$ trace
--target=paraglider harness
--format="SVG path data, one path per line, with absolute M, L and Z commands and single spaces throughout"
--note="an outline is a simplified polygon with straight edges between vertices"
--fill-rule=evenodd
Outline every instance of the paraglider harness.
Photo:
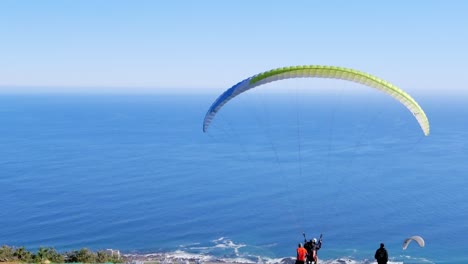
M 303 233 L 304 239 L 304 248 L 306 249 L 308 253 L 307 255 L 306 264 L 311 264 L 312 262 L 317 263 L 317 250 L 321 249 L 322 241 L 323 234 L 321 234 L 317 243 L 313 243 L 312 240 L 308 241 L 307 240 L 305 234 L 306 233 Z

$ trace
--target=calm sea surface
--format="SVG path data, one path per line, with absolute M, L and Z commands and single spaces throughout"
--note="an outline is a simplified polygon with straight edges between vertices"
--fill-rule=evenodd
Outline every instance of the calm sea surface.
M 227 104 L 217 115 L 207 133 L 202 132 L 203 117 L 217 95 L 0 95 L 0 243 L 34 250 L 41 246 L 49 246 L 64 251 L 86 247 L 95 250 L 110 248 L 119 249 L 124 253 L 174 252 L 256 262 L 259 258 L 266 261 L 295 255 L 296 244 L 304 240 L 303 232 L 308 240 L 323 234 L 324 243 L 318 257 L 329 263 L 342 259 L 351 259 L 359 263 L 370 263 L 380 242 L 385 243 L 393 263 L 468 263 L 468 104 L 460 100 L 445 98 L 417 98 L 431 121 L 431 135 L 425 138 L 413 116 L 398 102 L 378 92 L 364 96 L 302 94 L 278 95 L 252 93 L 240 96 Z M 421 235 L 427 243 L 424 249 L 412 243 L 405 252 L 401 248 L 402 240 L 413 235 Z

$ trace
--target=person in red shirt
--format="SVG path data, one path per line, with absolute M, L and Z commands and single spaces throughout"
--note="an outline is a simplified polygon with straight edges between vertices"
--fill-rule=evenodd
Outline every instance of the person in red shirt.
M 297 253 L 297 258 L 295 263 L 298 264 L 304 264 L 306 259 L 307 254 L 307 250 L 303 247 L 301 243 L 298 244 Z

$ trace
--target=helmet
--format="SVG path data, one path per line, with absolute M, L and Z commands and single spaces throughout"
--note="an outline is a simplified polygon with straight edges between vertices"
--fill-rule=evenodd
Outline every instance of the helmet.
M 317 243 L 317 239 L 315 237 L 313 240 L 314 243 Z

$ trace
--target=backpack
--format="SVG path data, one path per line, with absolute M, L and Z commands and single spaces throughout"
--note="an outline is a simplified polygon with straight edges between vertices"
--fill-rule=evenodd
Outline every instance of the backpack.
M 378 250 L 377 259 L 380 260 L 386 260 L 386 250 L 383 248 Z

